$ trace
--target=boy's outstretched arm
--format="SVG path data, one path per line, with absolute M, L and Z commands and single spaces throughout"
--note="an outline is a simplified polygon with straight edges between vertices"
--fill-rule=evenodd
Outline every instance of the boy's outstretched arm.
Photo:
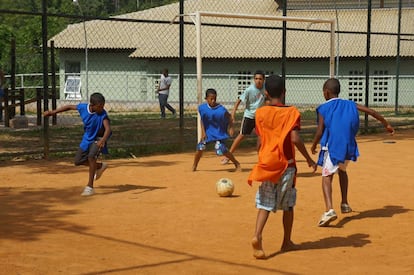
M 43 115 L 45 116 L 45 117 L 54 115 L 58 113 L 63 112 L 70 110 L 77 110 L 77 105 L 65 105 L 53 110 L 49 110 L 45 111 Z
M 299 132 L 298 130 L 294 130 L 292 131 L 291 132 L 291 139 L 294 144 L 299 151 L 305 158 L 308 164 L 308 166 L 313 168 L 313 172 L 315 172 L 317 168 L 317 166 L 313 159 L 312 159 L 308 153 L 306 148 L 301 138 L 300 137 Z
M 316 149 L 317 146 L 323 134 L 324 128 L 324 120 L 322 116 L 320 115 L 318 115 L 318 123 L 316 132 L 314 137 L 312 147 L 311 145 L 311 150 L 312 154 L 315 154 L 317 152 Z
M 382 123 L 386 130 L 393 135 L 395 131 L 394 130 L 393 128 L 383 116 L 378 113 L 374 110 L 363 105 L 357 104 L 357 107 L 358 111 L 361 111 L 366 113 L 370 115 Z
M 241 100 L 239 99 L 237 99 L 234 105 L 231 115 L 233 121 L 237 120 L 235 118 L 237 110 L 241 102 Z
M 201 119 L 200 125 L 201 131 L 200 135 L 201 134 L 200 140 L 197 142 L 201 142 L 203 141 L 207 138 L 206 135 L 204 124 L 202 120 Z M 199 117 L 201 117 L 200 113 L 199 112 Z
M 103 122 L 103 126 L 105 130 L 103 135 L 101 139 L 100 139 L 96 142 L 98 147 L 101 148 L 103 148 L 105 145 L 112 132 L 110 125 L 109 119 L 104 119 Z

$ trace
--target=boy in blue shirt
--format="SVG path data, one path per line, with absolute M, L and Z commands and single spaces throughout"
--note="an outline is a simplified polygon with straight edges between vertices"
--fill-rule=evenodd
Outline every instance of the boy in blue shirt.
M 230 114 L 224 106 L 216 102 L 217 94 L 216 90 L 212 89 L 207 89 L 205 98 L 206 102 L 202 104 L 197 108 L 201 119 L 202 135 L 201 139 L 197 145 L 197 149 L 194 160 L 192 171 L 196 171 L 198 163 L 201 157 L 203 152 L 206 148 L 206 144 L 215 142 L 216 155 L 223 155 L 233 162 L 237 171 L 241 171 L 240 163 L 236 160 L 231 152 L 226 148 L 224 141 L 229 138 L 228 130 L 231 136 L 233 134 L 232 119 Z
M 350 160 L 357 161 L 359 154 L 356 138 L 359 128 L 359 111 L 366 113 L 380 121 L 389 133 L 394 134 L 394 129 L 382 115 L 371 109 L 363 105 L 358 104 L 353 101 L 339 98 L 340 88 L 340 83 L 338 79 L 331 78 L 326 80 L 323 86 L 323 92 L 326 102 L 316 108 L 318 125 L 311 148 L 313 154 L 317 154 L 316 147 L 320 142 L 320 150 L 317 164 L 322 167 L 322 187 L 326 210 L 322 215 L 318 224 L 319 227 L 326 227 L 333 221 L 337 219 L 337 215 L 333 208 L 332 197 L 332 183 L 334 174 L 338 172 L 341 192 L 341 213 L 350 213 L 352 210 L 348 203 L 348 177 L 346 169 Z
M 80 103 L 76 105 L 67 105 L 60 107 L 55 110 L 45 111 L 43 116 L 52 116 L 58 113 L 76 109 L 79 113 L 84 125 L 84 133 L 78 150 L 75 157 L 74 165 L 84 165 L 89 166 L 89 174 L 88 183 L 81 195 L 82 196 L 90 196 L 94 194 L 93 183 L 100 178 L 107 167 L 106 162 L 98 163 L 97 160 L 101 152 L 107 155 L 107 141 L 111 134 L 110 122 L 107 113 L 104 109 L 105 99 L 103 95 L 99 93 L 95 93 L 90 96 L 90 103 Z

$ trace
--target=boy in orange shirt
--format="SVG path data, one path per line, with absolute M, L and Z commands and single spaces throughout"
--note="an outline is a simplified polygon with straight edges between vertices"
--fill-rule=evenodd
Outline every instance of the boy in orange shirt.
M 269 101 L 269 105 L 259 108 L 256 113 L 256 130 L 260 143 L 258 161 L 249 175 L 248 182 L 250 184 L 254 181 L 262 182 L 256 195 L 256 207 L 258 210 L 255 233 L 252 240 L 253 254 L 255 258 L 262 259 L 267 258 L 262 247 L 262 233 L 268 218 L 270 211 L 283 210 L 283 217 L 284 239 L 281 247 L 281 251 L 287 251 L 293 249 L 294 245 L 291 239 L 291 235 L 293 223 L 294 213 L 293 209 L 296 202 L 296 192 L 295 185 L 296 173 L 295 146 L 305 158 L 308 164 L 315 171 L 317 166 L 308 153 L 306 148 L 299 135 L 300 125 L 300 113 L 295 107 L 283 105 L 283 100 L 285 96 L 285 82 L 282 77 L 275 75 L 270 75 L 265 82 L 265 94 Z

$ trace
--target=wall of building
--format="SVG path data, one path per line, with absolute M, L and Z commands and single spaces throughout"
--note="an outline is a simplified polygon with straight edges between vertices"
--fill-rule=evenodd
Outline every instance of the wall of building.
M 104 53 L 90 52 L 88 56 L 88 94 L 95 92 L 105 93 L 106 99 L 119 102 L 131 102 L 152 103 L 158 100 L 155 92 L 162 68 L 168 68 L 173 79 L 170 95 L 170 102 L 179 102 L 178 59 L 162 60 L 146 60 L 129 58 L 127 53 Z M 231 105 L 248 84 L 253 83 L 252 75 L 259 68 L 267 74 L 281 74 L 281 60 L 203 60 L 202 73 L 202 88 L 201 99 L 204 98 L 203 91 L 208 88 L 218 89 L 220 101 Z M 322 92 L 322 84 L 329 76 L 329 60 L 288 60 L 286 67 L 287 80 L 286 85 L 288 90 L 286 101 L 292 104 L 315 105 L 323 101 Z M 391 105 L 395 103 L 396 74 L 396 60 L 390 59 L 375 59 L 370 61 L 370 104 L 385 105 Z M 352 99 L 360 103 L 365 102 L 365 60 L 359 59 L 340 59 L 337 77 L 341 79 L 342 87 L 341 97 Z M 404 59 L 400 63 L 399 96 L 404 99 L 404 104 L 414 105 L 414 81 L 413 77 L 414 60 Z M 196 66 L 195 59 L 185 60 L 184 67 L 185 76 L 184 83 L 184 101 L 193 104 L 198 102 L 199 98 L 197 89 Z M 64 88 L 65 75 L 64 66 L 65 61 L 77 61 L 81 62 L 82 100 L 87 100 L 85 83 L 86 81 L 84 52 L 75 53 L 61 52 L 60 61 L 60 97 L 65 99 Z

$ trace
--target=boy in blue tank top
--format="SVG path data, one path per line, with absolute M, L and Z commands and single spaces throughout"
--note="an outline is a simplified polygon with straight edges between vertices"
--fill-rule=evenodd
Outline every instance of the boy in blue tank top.
M 99 93 L 93 93 L 90 97 L 90 103 L 80 103 L 76 105 L 67 105 L 60 107 L 55 110 L 45 111 L 43 116 L 52 116 L 58 113 L 76 109 L 79 113 L 84 125 L 84 133 L 82 139 L 75 157 L 74 165 L 82 165 L 89 166 L 89 172 L 88 183 L 81 195 L 82 196 L 90 196 L 95 194 L 93 186 L 94 180 L 98 180 L 100 178 L 107 167 L 107 164 L 103 162 L 99 163 L 96 161 L 101 153 L 108 154 L 107 141 L 111 135 L 110 121 L 106 111 L 104 109 L 105 99 L 103 95 Z
M 337 219 L 337 215 L 333 208 L 332 197 L 332 183 L 334 174 L 338 172 L 341 194 L 341 203 L 340 207 L 342 213 L 348 213 L 352 212 L 352 208 L 348 205 L 348 177 L 346 169 L 349 161 L 357 161 L 359 154 L 356 138 L 359 128 L 359 112 L 363 112 L 368 114 L 382 123 L 385 128 L 389 133 L 394 134 L 394 129 L 385 118 L 374 110 L 362 105 L 358 104 L 353 101 L 339 98 L 340 88 L 340 83 L 338 79 L 332 78 L 326 80 L 323 86 L 323 92 L 326 102 L 317 107 L 317 128 L 311 148 L 311 152 L 316 155 L 318 142 L 320 145 L 320 150 L 317 164 L 322 167 L 322 187 L 325 204 L 325 211 L 322 215 L 317 226 L 322 227 L 328 226 L 331 222 Z
M 198 164 L 203 152 L 206 148 L 206 145 L 215 141 L 215 146 L 216 154 L 220 156 L 223 155 L 233 162 L 237 171 L 241 171 L 240 163 L 236 160 L 231 152 L 227 148 L 224 142 L 229 138 L 228 130 L 231 136 L 233 134 L 232 119 L 230 114 L 224 106 L 216 102 L 217 94 L 216 90 L 212 89 L 207 89 L 205 98 L 206 102 L 202 104 L 197 108 L 201 119 L 202 135 L 201 139 L 197 145 L 192 171 L 196 171 Z

